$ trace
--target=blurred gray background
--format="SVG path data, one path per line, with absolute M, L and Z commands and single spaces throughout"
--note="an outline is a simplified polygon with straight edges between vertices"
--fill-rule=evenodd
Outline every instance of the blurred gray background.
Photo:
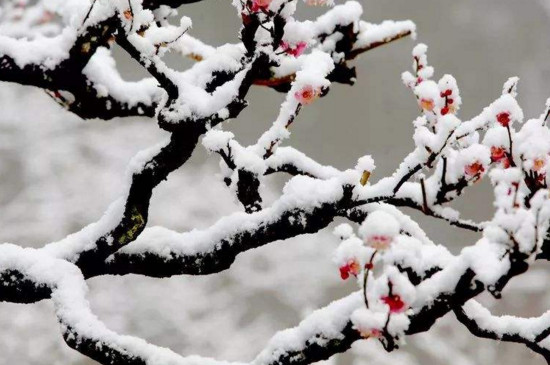
M 297 324 L 307 313 L 356 289 L 353 284 L 341 282 L 330 257 L 338 242 L 328 231 L 275 244 L 241 255 L 229 272 L 211 277 L 181 277 L 159 280 L 136 276 L 96 278 L 89 281 L 92 308 L 108 326 L 120 332 L 136 335 L 184 354 L 197 354 L 229 360 L 248 361 L 255 356 L 275 331 Z M 0 83 L 0 241 L 35 247 L 62 238 L 99 218 L 111 202 L 122 193 L 126 165 L 134 153 L 157 142 L 164 136 L 154 121 L 143 118 L 85 122 L 61 109 L 40 90 Z M 429 62 L 436 68 L 436 78 L 450 72 L 457 78 L 464 102 L 459 115 L 464 119 L 471 118 L 501 94 L 502 84 L 511 76 L 520 76 L 519 100 L 527 117 L 540 115 L 550 94 L 550 5 L 544 0 L 471 0 L 457 1 L 415 0 L 363 0 L 364 19 L 372 22 L 411 19 L 418 25 L 418 41 L 429 45 Z M 359 79 L 354 87 L 335 85 L 327 97 L 304 109 L 292 129 L 291 144 L 317 160 L 341 168 L 353 167 L 358 157 L 372 153 L 377 165 L 374 181 L 392 172 L 412 147 L 412 122 L 419 112 L 414 98 L 401 82 L 400 73 L 412 67 L 410 52 L 416 43 L 408 38 L 370 52 L 355 60 Z M 330 360 L 339 364 L 462 364 L 511 363 L 542 364 L 543 360 L 520 346 L 475 339 L 457 324 L 452 315 L 444 318 L 432 333 L 411 337 L 401 350 L 388 356 L 373 342 L 357 344 L 350 353 Z M 199 145 L 192 160 L 155 191 L 151 211 L 151 225 L 163 225 L 180 231 L 205 227 L 239 208 L 217 175 L 217 157 L 207 155 Z M 0 304 L 0 364 L 84 364 L 93 363 L 63 345 L 49 301 L 31 305 Z M 208 0 L 181 8 L 179 12 L 193 18 L 193 35 L 214 46 L 235 41 L 240 22 L 228 0 Z M 483 301 L 498 313 L 538 315 L 550 308 L 546 285 L 548 277 L 543 264 L 526 277 L 514 280 L 498 304 L 486 297 Z M 244 145 L 254 142 L 274 120 L 284 95 L 256 86 L 249 95 L 250 106 L 238 118 L 226 125 Z M 433 240 L 446 245 L 454 252 L 476 240 L 475 235 L 423 217 L 413 212 Z M 488 219 L 493 211 L 491 189 L 480 183 L 455 205 L 462 210 L 462 217 L 478 220 Z M 146 75 L 125 54 L 116 52 L 120 68 L 127 78 L 136 79 Z M 301 3 L 296 17 L 310 19 L 327 9 L 309 8 Z M 276 198 L 284 181 L 271 178 L 267 201 Z M 172 56 L 169 63 L 182 70 L 191 63 Z

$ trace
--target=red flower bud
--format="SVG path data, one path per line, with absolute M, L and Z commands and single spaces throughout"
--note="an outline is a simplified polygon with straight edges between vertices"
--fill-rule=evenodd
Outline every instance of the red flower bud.
M 510 121 L 510 113 L 508 112 L 503 112 L 501 113 L 500 113 L 496 116 L 498 123 L 502 125 L 503 127 L 507 127 L 509 125 Z

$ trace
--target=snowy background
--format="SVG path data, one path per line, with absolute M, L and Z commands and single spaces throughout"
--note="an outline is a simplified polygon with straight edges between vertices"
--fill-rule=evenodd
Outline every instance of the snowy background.
M 97 278 L 89 280 L 92 309 L 110 327 L 118 332 L 135 335 L 183 354 L 195 353 L 227 360 L 249 361 L 256 355 L 275 331 L 295 325 L 309 312 L 355 289 L 352 284 L 343 284 L 330 258 L 338 240 L 327 231 L 271 245 L 239 256 L 230 271 L 210 277 L 178 277 L 160 280 L 137 276 Z M 61 238 L 100 217 L 108 205 L 122 193 L 127 162 L 138 151 L 156 143 L 163 137 L 154 120 L 130 119 L 85 122 L 59 108 L 42 90 L 0 83 L 0 241 L 36 247 Z M 419 40 L 430 45 L 429 61 L 441 73 L 452 73 L 458 80 L 464 103 L 460 114 L 465 118 L 473 116 L 500 94 L 502 83 L 510 76 L 520 76 L 519 101 L 527 115 L 540 115 L 550 91 L 547 85 L 550 78 L 550 5 L 534 0 L 437 1 L 433 0 L 362 0 L 366 20 L 376 22 L 386 19 L 412 19 L 418 26 Z M 404 40 L 365 54 L 356 61 L 359 77 L 356 87 L 336 85 L 326 98 L 303 111 L 294 126 L 290 143 L 320 162 L 342 168 L 353 167 L 357 158 L 369 152 L 377 161 L 375 180 L 392 171 L 412 147 L 412 121 L 419 113 L 415 101 L 401 82 L 400 73 L 410 67 L 411 40 Z M 339 364 L 462 364 L 511 363 L 542 364 L 543 360 L 520 346 L 476 339 L 459 326 L 451 313 L 431 333 L 409 337 L 407 346 L 388 356 L 373 342 L 356 343 L 351 353 L 332 359 Z M 222 216 L 240 208 L 217 175 L 217 157 L 207 155 L 199 146 L 192 160 L 154 191 L 149 224 L 162 225 L 181 231 L 208 226 Z M 31 305 L 0 304 L 0 364 L 86 364 L 92 362 L 67 347 L 62 340 L 49 301 Z M 235 41 L 239 22 L 227 0 L 207 0 L 184 8 L 183 12 L 195 21 L 192 34 L 214 45 Z M 541 268 L 512 282 L 494 312 L 537 316 L 550 307 L 550 296 L 545 287 L 550 275 Z M 283 95 L 256 87 L 250 94 L 250 107 L 227 126 L 244 145 L 252 142 L 273 122 Z M 455 253 L 476 236 L 415 215 L 434 241 L 446 244 Z M 481 184 L 456 204 L 466 217 L 482 221 L 492 212 L 492 194 Z M 138 79 L 144 73 L 120 53 L 125 76 Z M 284 182 L 274 178 L 267 196 L 276 196 Z M 311 18 L 326 9 L 302 9 L 298 15 Z M 183 69 L 189 62 L 174 58 L 171 63 Z

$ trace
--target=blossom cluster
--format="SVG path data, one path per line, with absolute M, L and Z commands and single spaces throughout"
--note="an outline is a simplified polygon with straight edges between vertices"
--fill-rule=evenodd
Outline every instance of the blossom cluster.
M 407 180 L 411 176 L 421 183 L 406 182 L 393 190 L 394 195 L 413 202 L 424 212 L 460 224 L 458 213 L 445 205 L 463 193 L 464 189 L 489 175 L 494 186 L 496 211 L 493 219 L 478 226 L 484 235 L 476 245 L 463 250 L 463 258 L 493 295 L 500 297 L 498 281 L 510 268 L 510 263 L 502 258 L 514 255 L 530 258 L 541 252 L 550 216 L 546 174 L 550 150 L 550 130 L 546 124 L 549 114 L 547 110 L 538 118 L 523 122 L 523 113 L 516 100 L 518 78 L 512 78 L 505 82 L 502 95 L 476 117 L 462 122 L 457 115 L 462 102 L 455 78 L 447 74 L 437 82 L 433 81 L 434 69 L 428 65 L 425 45 L 420 44 L 413 49 L 413 73 L 407 71 L 402 75 L 403 83 L 413 91 L 422 115 L 414 122 L 416 150 L 409 155 L 393 177 Z M 426 243 L 402 227 L 398 216 L 380 208 L 372 209 L 360 226 L 356 235 L 350 225 L 344 224 L 337 227 L 334 233 L 342 239 L 334 258 L 343 281 L 354 277 L 362 289 L 365 306 L 354 312 L 351 318 L 355 329 L 365 338 L 377 338 L 383 343 L 398 342 L 407 331 L 419 297 L 426 296 L 432 289 L 422 284 L 431 269 L 438 271 L 447 265 L 452 256 L 444 247 Z M 361 178 L 360 185 L 366 185 L 374 163 L 370 158 L 363 169 L 367 176 Z M 385 183 L 381 181 L 357 190 L 367 192 Z
M 355 277 L 362 289 L 366 308 L 357 309 L 351 317 L 355 327 L 364 338 L 376 338 L 383 339 L 385 335 L 398 338 L 408 326 L 406 311 L 414 301 L 415 295 L 414 287 L 407 277 L 400 272 L 395 253 L 409 247 L 411 238 L 404 236 L 400 233 L 400 226 L 395 217 L 388 213 L 380 210 L 376 210 L 369 214 L 358 230 L 358 235 L 354 234 L 352 227 L 347 222 L 335 228 L 335 234 L 340 237 L 342 241 L 335 253 L 334 261 L 339 267 L 341 278 L 345 280 L 351 277 Z

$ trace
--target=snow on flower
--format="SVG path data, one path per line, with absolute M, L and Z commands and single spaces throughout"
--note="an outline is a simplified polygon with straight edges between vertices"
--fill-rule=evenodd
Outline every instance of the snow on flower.
M 359 275 L 365 262 L 367 262 L 370 252 L 369 248 L 364 247 L 363 243 L 358 237 L 351 235 L 341 243 L 335 252 L 333 261 L 338 265 L 341 278 L 344 280 L 348 279 L 350 275 L 357 276 Z M 348 234 L 350 232 L 344 232 L 344 234 Z
M 339 237 L 340 239 L 345 240 L 352 237 L 354 235 L 352 226 L 347 223 L 342 223 L 334 228 L 333 233 L 335 235 Z
M 383 250 L 389 247 L 395 236 L 399 234 L 400 226 L 396 219 L 390 214 L 383 211 L 374 211 L 368 216 L 359 229 L 359 233 L 362 237 L 367 245 L 379 250 Z
M 491 104 L 490 108 L 493 114 L 493 120 L 497 123 L 504 127 L 508 127 L 515 121 L 521 123 L 523 122 L 523 111 L 519 106 L 515 98 L 510 94 L 504 94 L 492 104 Z
M 492 162 L 497 164 L 504 168 L 510 167 L 509 144 L 509 140 L 508 135 L 506 129 L 498 127 L 494 127 L 489 129 L 485 135 L 482 144 L 490 148 L 491 160 Z
M 444 100 L 443 105 L 444 105 L 441 109 L 441 115 L 445 115 L 449 113 L 454 114 L 457 112 L 461 104 L 461 99 L 459 90 L 457 86 L 456 80 L 453 76 L 449 75 L 444 75 L 439 81 L 438 85 L 440 92 L 440 97 Z
M 505 149 L 504 147 L 490 146 L 491 152 L 491 158 L 492 162 L 499 163 L 503 166 L 502 167 L 506 168 L 510 167 L 510 163 Z
M 388 282 L 387 287 L 387 291 L 385 296 L 397 295 L 399 296 L 399 300 L 408 305 L 413 302 L 416 298 L 416 287 L 411 283 L 406 275 L 398 270 L 396 266 L 388 266 L 386 269 L 384 274 L 387 278 L 381 277 L 381 284 L 385 279 Z M 396 301 L 397 297 L 392 299 Z
M 378 338 L 382 337 L 383 333 L 384 326 L 387 319 L 387 314 L 383 312 L 375 312 L 362 308 L 357 310 L 352 314 L 351 319 L 355 329 L 358 331 L 362 338 L 366 339 L 371 338 Z
M 462 150 L 458 153 L 456 165 L 459 170 L 457 172 L 458 175 L 465 175 L 468 180 L 478 181 L 486 171 L 486 167 L 491 163 L 491 156 L 490 149 L 483 145 L 475 144 Z
M 284 41 L 282 42 L 281 43 L 281 47 L 285 53 L 286 53 L 295 57 L 298 57 L 303 54 L 307 47 L 307 43 L 303 41 L 298 43 L 294 45 L 290 45 L 290 44 Z
M 432 112 L 435 108 L 440 98 L 440 94 L 439 89 L 437 85 L 433 80 L 427 80 L 420 83 L 414 90 L 419 102 L 419 106 L 425 111 Z

